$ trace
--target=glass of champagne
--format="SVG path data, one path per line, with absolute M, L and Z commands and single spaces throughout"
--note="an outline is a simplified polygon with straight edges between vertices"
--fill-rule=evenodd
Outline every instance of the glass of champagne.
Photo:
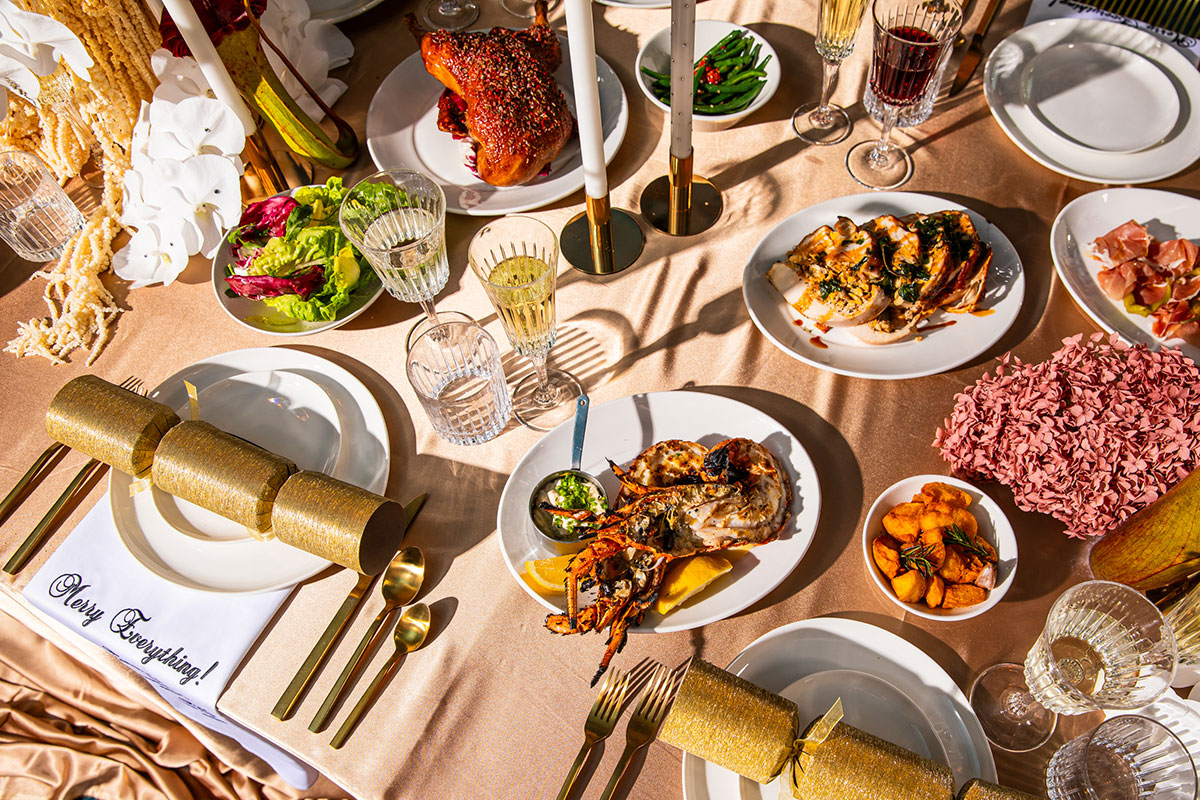
M 426 22 L 434 28 L 453 30 L 461 30 L 472 24 L 478 19 L 480 11 L 478 4 L 472 0 L 429 0 L 425 6 L 424 15 Z
M 363 179 L 348 192 L 339 210 L 339 223 L 344 233 L 374 268 L 388 292 L 401 301 L 420 304 L 426 317 L 417 324 L 421 331 L 410 332 L 409 340 L 413 342 L 423 329 L 439 324 L 432 299 L 446 286 L 449 275 L 445 244 L 445 196 L 440 186 L 427 176 L 414 170 L 398 169 L 378 172 Z
M 1195 800 L 1197 791 L 1197 773 L 1188 749 L 1180 739 L 1161 723 L 1145 717 L 1126 715 L 1108 719 L 1091 732 L 1071 740 L 1056 752 L 1047 766 L 1046 784 L 1050 800 Z
M 532 361 L 535 372 L 518 383 L 513 392 L 514 414 L 523 425 L 538 430 L 548 430 L 574 415 L 574 400 L 583 392 L 579 382 L 567 372 L 546 367 L 548 354 L 555 340 L 555 285 L 559 248 L 556 233 L 540 221 L 526 216 L 508 216 L 489 223 L 476 234 L 468 247 L 468 260 L 496 309 L 508 339 L 516 352 Z
M 849 137 L 853 125 L 846 111 L 841 107 L 829 101 L 837 79 L 840 63 L 853 52 L 856 37 L 868 0 L 820 0 L 815 47 L 823 62 L 823 80 L 820 100 L 808 103 L 796 109 L 792 118 L 793 129 L 801 139 L 814 145 L 833 145 Z
M 901 185 L 909 179 L 913 170 L 912 157 L 900 146 L 890 141 L 890 135 L 901 111 L 920 102 L 927 86 L 941 65 L 943 53 L 957 34 L 962 24 L 962 8 L 950 0 L 875 0 L 872 6 L 874 43 L 868 83 L 882 105 L 881 135 L 876 142 L 866 141 L 855 145 L 847 154 L 847 168 L 854 179 L 868 188 L 887 189 Z
M 1026 657 L 1023 670 L 1012 664 L 995 665 L 984 671 L 971 686 L 971 702 L 991 743 L 1016 753 L 1031 750 L 1047 742 L 1054 730 L 1058 714 L 1076 715 L 1099 710 L 1133 710 L 1149 704 L 1165 693 L 1173 680 L 1178 654 L 1172 630 L 1156 607 L 1142 593 L 1121 584 L 1107 581 L 1088 581 L 1068 589 L 1052 604 L 1045 627 Z

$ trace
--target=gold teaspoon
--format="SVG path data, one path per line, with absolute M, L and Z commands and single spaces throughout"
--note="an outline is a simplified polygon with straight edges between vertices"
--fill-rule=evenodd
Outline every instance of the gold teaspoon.
M 394 641 L 396 649 L 371 683 L 331 741 L 331 747 L 337 749 L 341 747 L 352 732 L 360 719 L 379 693 L 384 683 L 392 677 L 405 656 L 421 647 L 426 639 L 430 626 L 430 608 L 423 603 L 419 603 L 406 610 L 397 621 L 394 631 Z
M 384 574 L 381 590 L 384 601 L 384 607 L 370 625 L 358 647 L 309 725 L 309 731 L 316 733 L 324 730 L 330 718 L 354 684 L 366 663 L 368 654 L 374 651 L 384 623 L 396 609 L 411 602 L 417 594 L 423 581 L 425 566 L 423 554 L 419 548 L 411 546 L 401 550 L 389 565 Z

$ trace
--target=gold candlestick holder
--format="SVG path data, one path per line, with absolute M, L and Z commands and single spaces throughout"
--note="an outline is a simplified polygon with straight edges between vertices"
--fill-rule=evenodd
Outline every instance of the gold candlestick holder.
M 243 157 L 247 167 L 243 179 L 249 190 L 249 200 L 260 199 L 282 193 L 291 188 L 262 130 L 261 118 L 259 126 L 247 139 L 243 152 Z
M 693 175 L 694 150 L 685 157 L 670 156 L 669 173 L 653 180 L 642 193 L 640 203 L 642 216 L 655 228 L 673 236 L 691 236 L 711 228 L 718 220 L 723 210 L 723 200 L 719 189 L 707 179 Z
M 562 254 L 574 268 L 591 275 L 610 275 L 620 272 L 635 263 L 644 248 L 645 238 L 638 221 L 626 211 L 611 208 L 608 193 L 599 198 L 586 197 L 586 210 L 571 219 L 562 229 L 560 240 Z

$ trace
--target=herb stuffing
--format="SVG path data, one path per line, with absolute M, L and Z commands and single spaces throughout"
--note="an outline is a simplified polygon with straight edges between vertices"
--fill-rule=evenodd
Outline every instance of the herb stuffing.
M 278 195 L 250 205 L 244 211 L 238 226 L 228 234 L 233 262 L 226 269 L 227 294 L 262 301 L 292 319 L 314 322 L 334 320 L 341 309 L 350 303 L 352 294 L 375 291 L 379 281 L 363 257 L 351 244 L 338 225 L 338 212 L 346 191 L 340 178 L 332 177 L 322 186 L 301 187 L 290 196 Z

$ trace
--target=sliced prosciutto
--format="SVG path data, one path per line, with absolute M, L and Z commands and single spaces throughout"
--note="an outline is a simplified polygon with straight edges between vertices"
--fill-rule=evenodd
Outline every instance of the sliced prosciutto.
M 1148 251 L 1148 259 L 1160 270 L 1177 277 L 1186 275 L 1195 269 L 1199 250 L 1196 244 L 1186 239 L 1176 239 L 1166 242 L 1153 242 Z
M 1105 255 L 1112 264 L 1116 265 L 1133 259 L 1145 257 L 1149 251 L 1151 237 L 1147 229 L 1135 221 L 1131 220 L 1095 240 L 1094 244 L 1097 252 Z

